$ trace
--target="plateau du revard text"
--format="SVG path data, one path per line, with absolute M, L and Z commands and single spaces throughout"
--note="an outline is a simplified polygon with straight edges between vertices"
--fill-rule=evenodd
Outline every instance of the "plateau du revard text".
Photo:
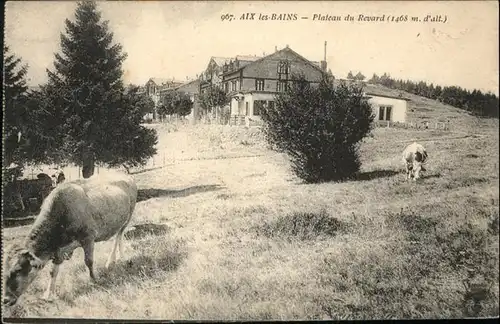
M 389 14 L 374 15 L 366 14 L 353 14 L 341 15 L 322 13 L 315 13 L 311 15 L 301 15 L 294 13 L 262 13 L 247 12 L 236 15 L 227 13 L 221 16 L 221 21 L 232 21 L 236 20 L 243 21 L 285 21 L 308 20 L 322 22 L 353 22 L 396 23 L 413 22 L 436 23 L 447 23 L 447 15 L 429 14 L 422 16 L 411 16 L 404 14 L 397 14 L 393 15 Z

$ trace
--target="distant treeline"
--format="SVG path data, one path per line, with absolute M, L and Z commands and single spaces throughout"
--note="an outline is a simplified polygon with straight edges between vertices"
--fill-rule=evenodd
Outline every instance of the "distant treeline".
M 368 82 L 385 86 L 389 88 L 406 91 L 406 92 L 432 99 L 466 110 L 478 116 L 499 118 L 499 98 L 494 94 L 490 92 L 484 93 L 478 90 L 471 91 L 455 86 L 448 86 L 442 87 L 438 85 L 428 84 L 422 81 L 418 82 L 398 80 L 392 78 L 385 72 L 382 76 L 374 75 Z

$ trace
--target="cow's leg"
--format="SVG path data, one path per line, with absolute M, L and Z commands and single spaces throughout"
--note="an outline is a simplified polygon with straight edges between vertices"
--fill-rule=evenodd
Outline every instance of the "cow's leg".
M 122 259 L 124 256 L 123 242 L 124 234 L 124 230 L 123 230 L 118 234 L 119 240 L 119 259 Z
M 128 222 L 126 225 L 121 228 L 117 234 L 118 245 L 119 249 L 119 258 L 117 259 L 121 259 L 124 257 L 123 240 L 126 227 L 127 229 Z
M 116 261 L 116 254 L 118 246 L 120 239 L 120 231 L 116 236 L 114 242 L 112 250 L 110 254 L 106 263 L 105 267 L 108 268 L 111 264 L 112 263 Z
M 42 298 L 49 301 L 53 300 L 53 296 L 55 293 L 55 289 L 56 279 L 58 275 L 60 266 L 62 262 L 63 261 L 59 262 L 59 260 L 55 261 L 56 260 L 52 261 L 52 267 L 50 273 L 50 281 L 45 292 Z
M 95 282 L 96 278 L 94 273 L 93 264 L 94 244 L 94 239 L 92 238 L 85 238 L 81 243 L 82 247 L 84 251 L 84 261 L 89 270 L 89 274 L 92 281 Z

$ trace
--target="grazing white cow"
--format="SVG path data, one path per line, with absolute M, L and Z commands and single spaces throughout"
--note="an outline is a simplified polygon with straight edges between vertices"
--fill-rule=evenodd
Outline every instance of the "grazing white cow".
M 20 296 L 24 292 L 40 271 L 48 262 L 52 260 L 51 280 L 43 297 L 50 300 L 55 288 L 55 282 L 61 262 L 72 257 L 73 250 L 80 246 L 84 249 L 84 261 L 89 270 L 90 278 L 95 281 L 93 266 L 94 244 L 98 242 L 105 241 L 116 235 L 114 246 L 106 264 L 106 268 L 116 260 L 117 245 L 120 250 L 120 256 L 123 257 L 122 239 L 125 230 L 131 219 L 137 200 L 137 187 L 132 178 L 124 174 L 112 174 L 92 177 L 59 184 L 47 197 L 42 204 L 40 212 L 22 246 L 14 248 L 6 261 L 6 275 L 3 304 L 10 306 L 15 304 Z
M 423 165 L 428 159 L 428 154 L 425 149 L 421 144 L 414 142 L 406 147 L 403 153 L 403 161 L 405 165 L 406 169 L 406 176 L 409 181 L 412 176 L 415 181 L 420 178 L 420 171 L 426 171 Z

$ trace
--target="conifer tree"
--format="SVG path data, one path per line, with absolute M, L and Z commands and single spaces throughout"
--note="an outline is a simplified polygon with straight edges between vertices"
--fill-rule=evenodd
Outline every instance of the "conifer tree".
M 24 123 L 27 119 L 26 115 L 25 104 L 24 106 L 26 92 L 28 89 L 26 81 L 26 76 L 28 69 L 28 65 L 21 65 L 22 59 L 11 53 L 8 47 L 4 45 L 4 65 L 3 70 L 4 88 L 4 131 L 3 135 L 4 143 L 4 165 L 9 165 L 13 162 L 22 163 L 19 150 L 22 134 L 25 130 Z
M 52 119 L 58 138 L 54 138 L 54 145 L 52 155 L 64 156 L 68 161 L 82 166 L 82 174 L 85 179 L 94 173 L 95 162 L 102 162 L 109 165 L 126 164 L 132 165 L 141 164 L 156 153 L 155 145 L 158 140 L 155 131 L 141 126 L 142 114 L 141 110 L 135 103 L 136 91 L 125 91 L 122 79 L 122 63 L 126 58 L 121 45 L 113 43 L 113 34 L 109 30 L 108 21 L 103 21 L 94 1 L 82 1 L 77 4 L 74 22 L 66 18 L 66 33 L 61 34 L 61 52 L 55 55 L 54 71 L 47 70 L 49 81 L 42 89 L 45 102 L 41 105 Z

